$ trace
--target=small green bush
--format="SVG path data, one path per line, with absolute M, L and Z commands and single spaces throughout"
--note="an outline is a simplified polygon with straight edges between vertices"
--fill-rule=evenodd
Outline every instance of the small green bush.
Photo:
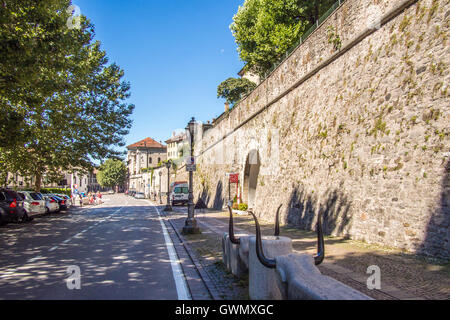
M 248 205 L 244 203 L 240 203 L 238 209 L 241 211 L 247 211 L 248 207 Z
M 44 194 L 64 194 L 70 196 L 71 196 L 71 189 L 59 188 L 46 188 L 42 189 L 41 188 L 41 193 Z

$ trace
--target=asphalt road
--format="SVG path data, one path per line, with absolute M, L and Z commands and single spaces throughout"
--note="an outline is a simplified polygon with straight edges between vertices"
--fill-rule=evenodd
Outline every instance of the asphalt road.
M 183 277 L 175 256 L 169 254 L 171 245 L 169 238 L 164 232 L 164 227 L 157 210 L 147 200 L 138 200 L 122 195 L 104 196 L 105 203 L 99 206 L 78 210 L 64 214 L 56 214 L 35 218 L 33 222 L 26 224 L 10 224 L 0 228 L 0 299 L 128 299 L 149 299 L 153 300 L 166 299 L 172 300 L 189 298 Z M 80 278 L 76 273 L 77 266 L 80 271 Z M 79 282 L 81 289 L 75 289 Z

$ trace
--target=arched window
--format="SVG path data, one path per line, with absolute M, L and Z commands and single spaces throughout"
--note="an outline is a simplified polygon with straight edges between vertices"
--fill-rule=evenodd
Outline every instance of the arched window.
M 152 158 L 150 156 L 149 158 L 149 164 L 153 163 L 152 162 Z
M 161 158 L 158 158 L 158 163 L 161 162 Z

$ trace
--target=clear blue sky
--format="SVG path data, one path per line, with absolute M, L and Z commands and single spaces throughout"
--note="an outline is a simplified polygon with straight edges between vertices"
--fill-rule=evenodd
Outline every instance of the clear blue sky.
M 73 4 L 78 5 L 82 14 L 88 17 L 95 26 L 97 40 L 102 41 L 102 48 L 106 51 L 111 62 L 116 62 L 125 72 L 125 79 L 131 83 L 131 97 L 128 101 L 136 105 L 133 127 L 126 139 L 127 145 L 148 137 L 163 141 L 169 138 L 173 130 L 184 128 L 192 116 L 204 122 L 220 115 L 224 109 L 224 101 L 217 98 L 217 85 L 228 77 L 236 77 L 243 65 L 238 56 L 234 39 L 229 28 L 233 17 L 244 0 L 128 0 L 73 0 Z

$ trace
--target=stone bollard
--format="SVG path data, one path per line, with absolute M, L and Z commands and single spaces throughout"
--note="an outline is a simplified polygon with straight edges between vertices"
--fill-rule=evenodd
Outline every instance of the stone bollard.
M 247 264 L 241 259 L 240 250 L 240 245 L 234 244 L 231 242 L 227 233 L 225 233 L 222 238 L 222 253 L 223 261 L 227 269 L 235 276 L 240 277 L 247 273 L 248 269 Z M 236 237 L 241 238 L 245 238 L 248 236 L 241 233 L 241 235 L 236 235 Z
M 249 267 L 249 243 L 251 236 L 246 235 L 246 236 L 241 237 L 240 242 L 241 242 L 240 245 L 239 254 L 242 262 L 245 266 L 248 271 Z
M 263 266 L 259 260 L 256 253 L 256 237 L 250 237 L 249 242 L 249 291 L 250 299 L 255 300 L 279 300 L 283 299 L 283 294 L 278 284 L 277 271 Z M 285 237 L 277 237 L 272 236 L 268 237 L 263 237 L 262 241 L 265 255 L 269 258 L 274 258 L 278 256 L 287 255 L 292 253 L 292 239 Z
M 229 263 L 229 242 L 230 244 L 228 233 L 224 233 L 222 237 L 222 256 L 223 262 L 227 270 L 231 270 L 231 267 Z

